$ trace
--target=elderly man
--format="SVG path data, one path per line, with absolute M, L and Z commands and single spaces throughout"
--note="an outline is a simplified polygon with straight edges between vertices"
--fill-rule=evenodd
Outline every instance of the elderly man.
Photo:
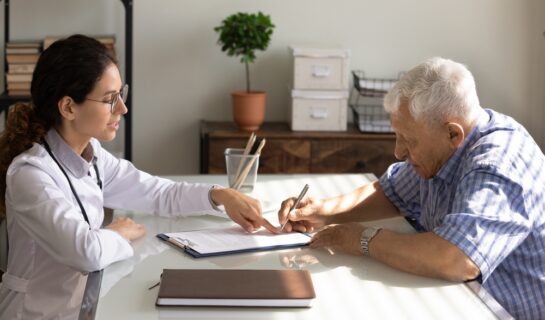
M 545 315 L 545 156 L 526 130 L 512 118 L 480 106 L 473 77 L 463 65 L 450 60 L 433 58 L 415 67 L 402 77 L 384 99 L 384 106 L 391 116 L 391 123 L 396 135 L 395 157 L 405 162 L 394 163 L 378 181 L 361 187 L 348 194 L 333 198 L 320 200 L 309 198 L 302 200 L 297 209 L 287 214 L 295 199 L 284 200 L 278 219 L 283 222 L 289 219 L 286 230 L 309 231 L 331 224 L 315 235 L 311 243 L 312 247 L 327 247 L 358 255 L 367 255 L 395 268 L 416 274 L 456 281 L 478 280 L 516 319 L 540 319 Z M 425 231 L 415 234 L 403 234 L 383 229 L 365 228 L 360 223 L 347 223 L 396 216 L 402 213 L 417 220 Z

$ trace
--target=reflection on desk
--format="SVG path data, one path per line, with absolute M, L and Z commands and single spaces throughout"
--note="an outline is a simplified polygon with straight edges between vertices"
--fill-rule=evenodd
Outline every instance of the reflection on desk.
M 96 319 L 313 319 L 494 319 L 498 318 L 467 285 L 417 276 L 399 271 L 366 257 L 357 257 L 339 253 L 330 254 L 326 251 L 304 248 L 194 259 L 154 238 L 156 233 L 225 227 L 233 225 L 228 219 L 210 216 L 204 216 L 170 219 L 138 213 L 116 212 L 115 216 L 126 215 L 145 225 L 147 233 L 144 238 L 134 242 L 135 255 L 130 259 L 113 264 L 104 270 L 101 290 Z M 162 270 L 186 268 L 199 269 L 237 268 L 252 269 L 308 269 L 311 273 L 317 297 L 312 308 L 302 310 L 295 308 L 246 308 L 156 307 L 157 288 L 151 290 L 147 289 L 158 281 Z M 317 197 L 333 196 L 347 192 L 375 179 L 370 175 L 352 174 L 348 175 L 261 175 L 252 195 L 260 199 L 276 203 L 299 192 L 303 184 L 311 184 L 309 195 Z M 407 233 L 416 232 L 402 217 L 372 222 L 368 224 Z M 177 180 L 226 184 L 226 176 L 197 176 L 173 177 Z M 275 211 L 264 215 L 274 223 L 278 224 Z

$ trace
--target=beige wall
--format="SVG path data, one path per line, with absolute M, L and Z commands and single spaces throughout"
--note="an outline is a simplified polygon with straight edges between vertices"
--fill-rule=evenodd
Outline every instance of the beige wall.
M 541 128 L 545 118 L 545 39 L 542 34 L 545 29 L 545 3 L 541 0 L 416 0 L 412 1 L 396 0 L 370 1 L 365 0 L 134 0 L 134 47 L 133 114 L 134 164 L 154 174 L 189 174 L 198 172 L 199 154 L 198 119 L 231 120 L 230 91 L 244 87 L 244 69 L 236 58 L 227 57 L 216 44 L 217 35 L 211 30 L 226 16 L 237 11 L 262 11 L 270 15 L 276 27 L 270 48 L 265 53 L 258 53 L 257 61 L 251 70 L 254 86 L 269 93 L 266 120 L 287 120 L 289 105 L 290 56 L 287 47 L 293 44 L 321 46 L 340 45 L 352 49 L 351 69 L 364 69 L 370 77 L 393 77 L 428 57 L 438 55 L 466 63 L 475 75 L 482 106 L 490 106 L 515 118 L 526 126 L 541 146 L 545 146 L 545 131 Z M 64 32 L 111 33 L 117 29 L 118 41 L 123 41 L 123 11 L 118 1 L 50 0 L 13 0 L 13 34 L 23 39 Z M 122 148 L 121 142 L 117 141 L 108 146 L 113 149 Z

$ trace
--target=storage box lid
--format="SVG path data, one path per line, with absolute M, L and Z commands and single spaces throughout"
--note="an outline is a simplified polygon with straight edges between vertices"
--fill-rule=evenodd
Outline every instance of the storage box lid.
M 321 48 L 310 48 L 306 47 L 290 46 L 294 57 L 324 58 L 346 58 L 350 57 L 350 50 L 342 48 L 331 48 L 327 49 Z
M 349 91 L 323 91 L 301 90 L 292 90 L 292 98 L 309 99 L 347 99 L 349 95 Z

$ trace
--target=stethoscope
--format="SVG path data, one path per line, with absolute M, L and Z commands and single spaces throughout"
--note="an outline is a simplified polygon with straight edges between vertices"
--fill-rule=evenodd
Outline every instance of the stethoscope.
M 89 225 L 90 228 L 90 223 L 86 212 L 79 197 L 76 192 L 71 180 L 64 169 L 60 164 L 53 154 L 47 142 L 45 140 L 44 142 L 44 146 L 46 150 L 58 166 L 66 178 L 69 184 L 71 190 L 80 208 L 85 220 Z M 97 180 L 97 184 L 102 191 L 102 183 L 97 165 L 94 162 L 93 166 L 96 173 Z

